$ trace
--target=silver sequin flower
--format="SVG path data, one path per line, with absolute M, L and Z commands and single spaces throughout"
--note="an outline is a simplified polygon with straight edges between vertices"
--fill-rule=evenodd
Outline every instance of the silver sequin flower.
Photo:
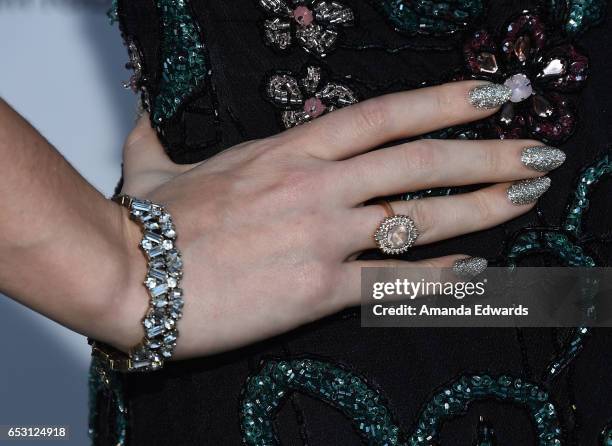
M 264 21 L 264 33 L 266 41 L 274 47 L 283 50 L 296 43 L 305 50 L 319 56 L 324 57 L 336 43 L 339 35 L 338 27 L 351 25 L 354 18 L 352 10 L 336 1 L 318 0 L 258 0 L 259 4 L 273 17 Z
M 266 86 L 266 93 L 269 100 L 281 110 L 281 119 L 285 129 L 301 124 L 338 108 L 353 104 L 358 101 L 353 91 L 349 88 L 337 82 L 323 82 L 321 68 L 313 66 L 307 66 L 305 75 L 299 79 L 291 73 L 277 73 L 269 77 Z

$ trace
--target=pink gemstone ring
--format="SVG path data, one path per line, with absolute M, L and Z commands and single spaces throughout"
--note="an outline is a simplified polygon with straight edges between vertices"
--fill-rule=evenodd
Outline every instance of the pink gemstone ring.
M 377 203 L 385 209 L 387 216 L 379 225 L 374 235 L 374 239 L 378 247 L 383 253 L 394 255 L 403 253 L 413 246 L 419 235 L 418 230 L 413 220 L 409 217 L 405 215 L 396 215 L 391 205 L 388 201 L 382 201 Z

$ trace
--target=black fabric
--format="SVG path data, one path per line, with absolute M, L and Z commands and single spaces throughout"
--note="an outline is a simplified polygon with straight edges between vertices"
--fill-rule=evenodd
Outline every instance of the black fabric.
M 240 445 L 239 395 L 248 375 L 254 372 L 263 356 L 313 355 L 344 364 L 369 378 L 384 394 L 404 430 L 410 431 L 421 407 L 439 387 L 466 371 L 510 374 L 537 381 L 559 346 L 557 340 L 564 330 L 542 329 L 363 329 L 353 309 L 244 349 L 215 356 L 171 363 L 155 374 L 128 376 L 126 382 L 129 423 L 128 445 Z M 164 141 L 170 157 L 176 162 L 185 163 L 205 159 L 241 141 L 273 135 L 281 130 L 276 109 L 264 100 L 262 92 L 265 76 L 276 69 L 299 72 L 306 63 L 313 62 L 352 87 L 362 99 L 394 91 L 448 81 L 464 64 L 460 48 L 464 37 L 461 33 L 446 37 L 406 36 L 395 32 L 367 0 L 344 0 L 356 13 L 357 25 L 345 31 L 342 45 L 325 60 L 317 60 L 298 49 L 282 54 L 264 45 L 261 23 L 264 17 L 255 0 L 210 1 L 190 0 L 206 43 L 212 72 L 206 102 L 217 107 L 218 121 L 213 123 L 207 115 L 181 112 L 175 123 L 177 131 Z M 579 124 L 575 134 L 563 147 L 569 158 L 564 166 L 551 174 L 553 186 L 535 211 L 499 227 L 412 250 L 408 258 L 423 258 L 458 252 L 499 260 L 507 240 L 516 230 L 531 225 L 560 224 L 578 172 L 612 144 L 612 94 L 609 88 L 612 70 L 609 60 L 612 43 L 612 13 L 603 23 L 577 40 L 590 58 L 591 71 L 589 83 L 579 96 Z M 596 330 L 577 360 L 555 385 L 552 396 L 560 410 L 568 444 L 596 445 L 598 433 L 612 417 L 612 389 L 607 366 L 612 363 L 609 330 Z M 276 422 L 283 445 L 358 445 L 362 442 L 345 417 L 319 401 L 297 394 L 283 408 Z M 494 428 L 500 445 L 536 445 L 535 433 L 523 409 L 494 402 L 480 402 L 473 405 L 465 416 L 454 419 L 443 426 L 442 445 L 472 445 L 478 417 L 484 415 Z M 159 25 L 153 0 L 120 0 L 122 32 L 136 40 L 144 52 L 148 91 L 154 96 L 160 76 Z M 585 227 L 590 234 L 599 235 L 610 233 L 610 181 L 604 181 L 595 192 Z M 534 2 L 490 1 L 481 25 L 498 30 L 514 13 L 538 5 Z M 600 265 L 609 265 L 612 259 L 609 244 L 593 244 Z M 577 417 L 570 416 L 569 405 L 576 402 Z M 540 264 L 551 259 L 535 259 Z

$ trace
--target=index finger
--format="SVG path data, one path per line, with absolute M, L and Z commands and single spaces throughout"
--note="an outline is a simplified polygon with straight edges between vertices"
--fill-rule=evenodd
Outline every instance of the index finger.
M 286 131 L 285 134 L 298 142 L 300 147 L 308 153 L 319 158 L 331 160 L 341 160 L 364 152 L 388 142 L 416 136 L 440 129 L 482 119 L 496 112 L 500 106 L 510 99 L 512 91 L 508 86 L 480 81 L 461 81 L 436 86 L 389 94 L 370 99 L 335 111 L 308 123 Z

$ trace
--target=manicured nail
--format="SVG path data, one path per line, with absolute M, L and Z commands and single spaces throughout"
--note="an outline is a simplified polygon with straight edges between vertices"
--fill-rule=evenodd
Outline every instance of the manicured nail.
M 487 268 L 488 262 L 486 259 L 479 257 L 470 257 L 468 258 L 460 259 L 455 261 L 453 265 L 453 271 L 458 277 L 470 279 L 480 274 Z
M 512 94 L 512 89 L 506 85 L 489 83 L 491 84 L 480 85 L 471 89 L 468 95 L 470 104 L 480 109 L 492 109 L 500 106 L 509 101 Z
M 540 172 L 547 172 L 557 168 L 564 163 L 566 156 L 562 150 L 556 148 L 545 146 L 537 146 L 533 147 L 528 147 L 523 149 L 521 156 L 521 162 L 527 167 Z
M 550 178 L 546 177 L 521 180 L 513 183 L 507 190 L 507 195 L 512 204 L 517 205 L 522 205 L 529 204 L 534 202 L 549 189 L 551 182 Z

